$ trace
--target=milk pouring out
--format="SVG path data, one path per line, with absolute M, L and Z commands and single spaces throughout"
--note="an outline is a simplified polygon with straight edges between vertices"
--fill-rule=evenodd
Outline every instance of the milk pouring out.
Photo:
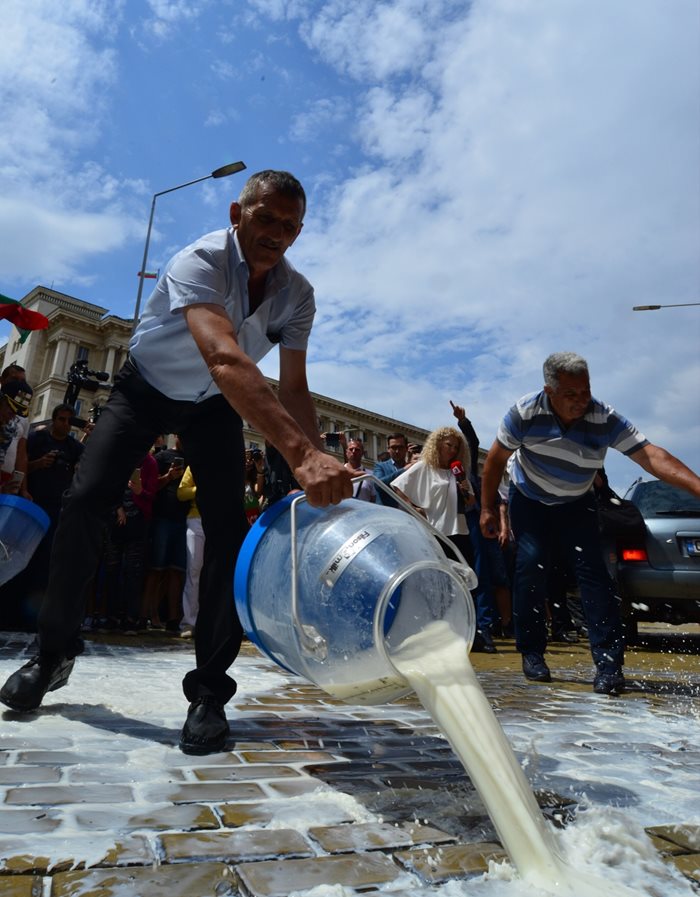
M 521 877 L 543 892 L 569 897 L 633 897 L 633 892 L 570 869 L 558 854 L 554 840 L 506 737 L 478 683 L 468 657 L 474 632 L 474 609 L 469 589 L 476 585 L 476 578 L 466 563 L 448 561 L 439 541 L 447 541 L 415 514 L 350 498 L 329 509 L 312 508 L 299 494 L 279 501 L 257 520 L 243 544 L 236 570 L 234 586 L 237 611 L 249 639 L 280 666 L 313 682 L 335 698 L 352 703 L 381 704 L 415 692 L 458 755 L 480 795 L 503 844 Z

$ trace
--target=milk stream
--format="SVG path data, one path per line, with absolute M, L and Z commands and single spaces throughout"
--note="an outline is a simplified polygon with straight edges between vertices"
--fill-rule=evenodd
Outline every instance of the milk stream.
M 466 641 L 444 621 L 437 621 L 405 640 L 391 656 L 392 663 L 415 691 L 424 707 L 447 738 L 481 797 L 502 843 L 521 877 L 543 892 L 561 897 L 639 897 L 633 891 L 571 868 L 559 854 L 550 829 L 544 819 L 527 780 L 493 711 L 477 680 L 469 659 Z M 324 686 L 341 700 L 343 695 L 331 687 Z

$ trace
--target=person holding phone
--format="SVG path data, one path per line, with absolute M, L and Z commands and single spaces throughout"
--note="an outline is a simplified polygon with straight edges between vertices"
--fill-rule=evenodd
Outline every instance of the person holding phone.
M 151 529 L 151 551 L 142 602 L 142 620 L 153 628 L 163 628 L 177 635 L 182 614 L 182 595 L 187 564 L 186 535 L 189 504 L 178 500 L 178 489 L 185 470 L 185 460 L 177 436 L 174 448 L 164 448 L 155 456 L 158 472 L 156 495 L 153 503 Z

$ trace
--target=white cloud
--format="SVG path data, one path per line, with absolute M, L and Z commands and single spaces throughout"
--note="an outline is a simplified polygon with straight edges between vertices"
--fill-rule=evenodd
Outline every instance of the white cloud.
M 383 79 L 416 71 L 428 60 L 431 52 L 433 29 L 440 27 L 446 9 L 451 5 L 443 0 L 396 0 L 392 2 L 377 2 L 373 0 L 358 0 L 351 4 L 338 0 L 332 0 L 306 19 L 302 28 L 302 34 L 310 46 L 325 60 L 356 79 Z
M 366 152 L 388 161 L 398 163 L 429 147 L 431 136 L 429 128 L 434 110 L 434 98 L 430 92 L 421 87 L 408 89 L 400 95 L 381 87 L 371 88 L 367 94 L 364 108 L 360 112 L 360 133 Z
M 210 5 L 209 0 L 169 0 L 146 0 L 152 13 L 151 17 L 146 18 L 143 23 L 143 28 L 158 39 L 165 40 L 171 37 L 179 26 L 195 22 Z
M 75 277 L 74 270 L 80 267 L 86 256 L 108 253 L 123 243 L 125 239 L 141 233 L 132 227 L 128 219 L 118 214 L 93 213 L 85 211 L 68 214 L 64 210 L 30 205 L 19 199 L 0 198 L 0 220 L 12 221 L 15 226 L 4 230 L 0 248 L 0 268 L 8 279 L 43 281 Z M 77 278 L 79 282 L 87 282 L 86 278 Z
M 324 98 L 309 103 L 307 107 L 296 115 L 293 120 L 290 131 L 290 135 L 293 140 L 301 142 L 309 142 L 315 140 L 320 132 L 333 128 L 345 123 L 350 113 L 349 103 L 341 97 L 336 96 Z
M 224 80 L 233 80 L 236 76 L 236 68 L 229 62 L 221 60 L 216 60 L 211 64 L 210 69 L 217 78 Z
M 105 112 L 106 94 L 115 82 L 117 71 L 115 52 L 109 44 L 122 12 L 123 2 L 106 3 L 95 0 L 68 0 L 62 3 L 40 2 L 29 4 L 9 0 L 3 6 L 3 53 L 0 57 L 0 115 L 5 125 L 0 148 L 0 220 L 3 224 L 0 258 L 5 278 L 25 283 L 27 278 L 48 279 L 71 275 L 90 254 L 103 252 L 123 242 L 137 227 L 125 206 L 126 195 L 143 193 L 143 185 L 111 174 L 100 163 L 80 161 L 80 153 L 95 142 Z
M 319 315 L 311 353 L 312 372 L 320 374 L 324 392 L 355 402 L 358 380 L 369 390 L 366 406 L 432 427 L 446 422 L 448 394 L 472 408 L 484 442 L 490 444 L 499 418 L 516 397 L 541 385 L 541 362 L 551 350 L 572 349 L 589 357 L 595 390 L 651 436 L 700 467 L 699 441 L 687 439 L 689 412 L 696 427 L 698 402 L 687 392 L 700 338 L 698 309 L 659 311 L 655 320 L 630 310 L 633 304 L 697 301 L 700 265 L 698 84 L 700 80 L 696 7 L 692 0 L 676 3 L 673 16 L 652 0 L 631 6 L 584 2 L 553 5 L 507 0 L 455 4 L 443 21 L 417 16 L 379 52 L 382 22 L 404 22 L 417 5 L 401 1 L 362 6 L 355 16 L 344 3 L 327 3 L 314 23 L 303 23 L 305 37 L 322 58 L 359 80 L 363 95 L 358 107 L 358 133 L 372 161 L 327 191 L 322 209 L 312 207 L 305 232 L 293 252 L 317 288 Z M 623 480 L 637 473 L 628 462 L 611 460 Z M 334 377 L 333 358 L 344 359 Z
M 205 127 L 218 127 L 226 123 L 228 119 L 227 115 L 220 110 L 216 109 L 209 112 L 204 122 Z
M 29 5 L 9 0 L 3 6 L 3 52 L 0 56 L 0 78 L 3 88 L 0 98 L 0 115 L 5 125 L 0 151 L 0 165 L 3 176 L 13 181 L 30 179 L 44 171 L 46 146 L 54 147 L 58 160 L 79 141 L 89 140 L 92 135 L 88 118 L 85 131 L 76 136 L 72 127 L 76 116 L 83 116 L 90 110 L 96 118 L 101 110 L 101 90 L 113 82 L 115 74 L 115 57 L 110 47 L 100 47 L 90 41 L 102 21 L 108 30 L 111 26 L 111 14 L 107 18 L 101 4 L 67 3 L 60 6 L 46 2 Z M 118 16 L 120 4 L 115 4 L 114 14 Z
M 700 133 L 697 113 L 700 67 L 696 0 L 674 0 L 672 16 L 657 0 L 613 4 L 597 0 L 542 5 L 538 0 L 279 0 L 169 2 L 151 2 L 148 26 L 172 44 L 149 40 L 139 61 L 144 80 L 143 102 L 182 100 L 175 128 L 154 127 L 154 135 L 188 155 L 228 153 L 228 139 L 245 158 L 305 168 L 310 205 L 306 226 L 291 258 L 316 286 L 319 312 L 309 357 L 312 389 L 429 427 L 449 421 L 449 396 L 469 407 L 483 441 L 490 443 L 499 418 L 514 398 L 540 385 L 542 359 L 551 351 L 569 347 L 589 357 L 595 390 L 659 441 L 700 467 L 697 405 L 689 388 L 700 339 L 698 308 L 633 314 L 631 305 L 696 301 L 700 272 Z M 145 26 L 122 1 L 5 2 L 0 109 L 5 126 L 0 148 L 0 220 L 10 234 L 0 252 L 7 276 L 49 278 L 85 269 L 79 261 L 142 233 L 148 184 L 124 180 L 100 141 L 107 114 L 113 114 L 132 47 L 113 38 L 118 28 Z M 160 205 L 151 255 L 159 264 L 166 247 L 180 248 L 182 233 L 171 228 L 175 205 Z M 192 38 L 206 21 L 212 36 L 190 70 Z M 197 191 L 218 222 L 217 203 L 227 201 L 209 183 Z M 226 80 L 244 58 L 245 89 Z M 197 234 L 200 209 L 184 225 L 187 239 Z M 130 208 L 140 198 L 136 224 Z
M 248 5 L 253 12 L 247 14 L 251 19 L 256 16 L 259 20 L 261 16 L 277 21 L 292 20 L 310 15 L 317 4 L 317 0 L 249 0 Z

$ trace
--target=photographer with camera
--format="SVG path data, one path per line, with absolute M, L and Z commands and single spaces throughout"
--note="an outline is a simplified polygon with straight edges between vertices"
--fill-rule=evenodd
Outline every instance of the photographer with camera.
M 53 409 L 50 427 L 35 430 L 29 434 L 27 447 L 28 457 L 28 487 L 34 501 L 48 513 L 53 527 L 57 521 L 61 506 L 62 496 L 71 483 L 75 469 L 83 451 L 82 444 L 70 436 L 74 412 L 73 406 L 63 403 Z

